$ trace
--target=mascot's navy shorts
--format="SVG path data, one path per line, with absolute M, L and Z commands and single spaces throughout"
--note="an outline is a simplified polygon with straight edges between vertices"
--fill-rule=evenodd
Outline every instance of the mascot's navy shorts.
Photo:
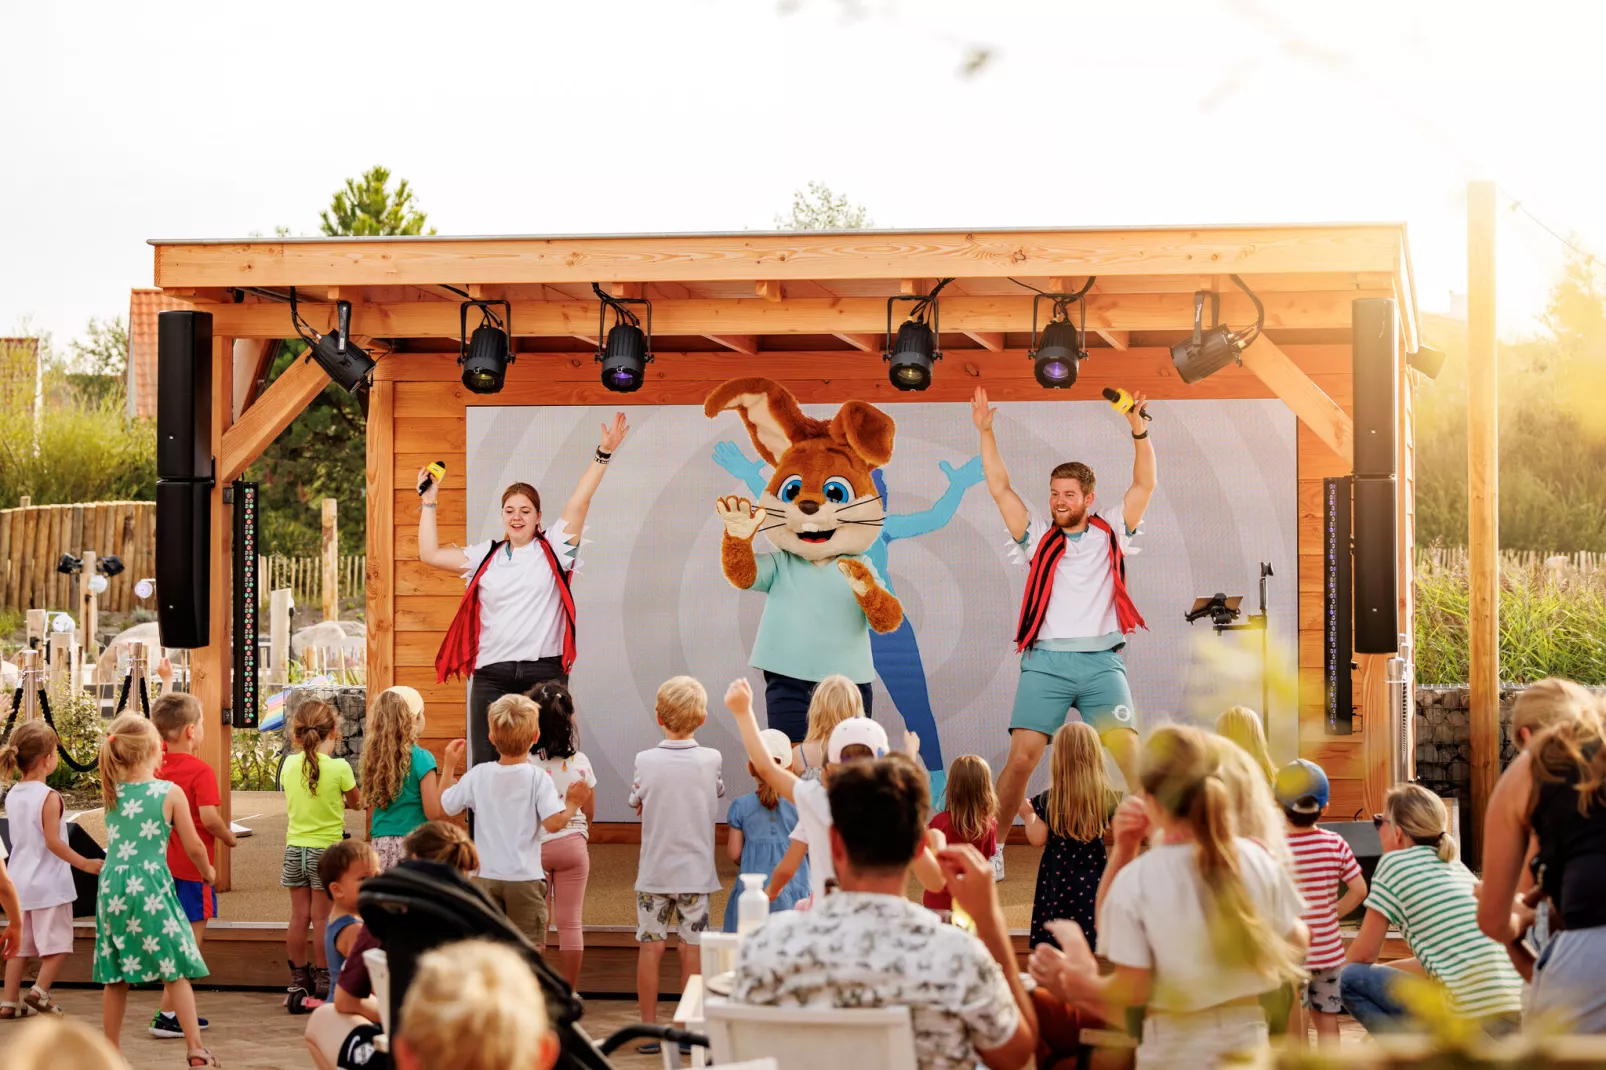
M 1136 730 L 1132 696 L 1119 650 L 1090 652 L 1046 650 L 1035 646 L 1022 655 L 1018 684 L 1009 729 L 1027 729 L 1052 737 L 1065 720 L 1073 706 L 1100 736 L 1117 729 Z
M 783 731 L 794 744 L 801 744 L 807 736 L 808 710 L 812 694 L 817 682 L 798 679 L 764 670 L 766 685 L 765 696 L 767 727 Z M 859 687 L 866 716 L 871 715 L 872 697 L 872 685 L 862 682 Z

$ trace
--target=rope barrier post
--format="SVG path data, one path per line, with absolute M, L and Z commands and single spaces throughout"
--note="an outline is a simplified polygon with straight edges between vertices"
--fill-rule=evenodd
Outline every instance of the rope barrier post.
M 92 581 L 96 574 L 97 554 L 91 550 L 85 550 L 81 556 L 82 566 L 78 579 L 80 590 L 82 596 L 80 625 L 84 637 L 83 641 L 87 650 L 95 651 L 97 643 L 98 621 L 98 597 L 92 588 Z
M 33 648 L 19 652 L 18 658 L 20 696 L 17 715 L 19 723 L 36 719 L 40 716 L 38 696 L 43 681 L 40 666 L 41 653 Z

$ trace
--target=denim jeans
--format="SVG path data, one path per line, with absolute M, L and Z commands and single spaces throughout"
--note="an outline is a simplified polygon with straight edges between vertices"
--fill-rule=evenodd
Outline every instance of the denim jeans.
M 533 661 L 499 662 L 477 668 L 471 678 L 468 707 L 467 732 L 470 766 L 498 760 L 499 754 L 489 740 L 487 715 L 488 707 L 497 699 L 508 694 L 525 694 L 538 683 L 554 680 L 566 685 L 569 677 L 562 671 L 561 657 L 553 656 Z
M 1345 1008 L 1370 1034 L 1406 1030 L 1409 1024 L 1407 1007 L 1397 996 L 1397 985 L 1404 976 L 1403 971 L 1386 966 L 1362 963 L 1350 963 L 1343 967 L 1340 976 L 1341 997 Z

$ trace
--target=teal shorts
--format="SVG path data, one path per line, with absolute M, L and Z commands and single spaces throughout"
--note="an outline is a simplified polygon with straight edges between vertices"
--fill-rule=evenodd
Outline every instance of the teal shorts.
M 1026 729 L 1051 737 L 1065 721 L 1072 707 L 1101 736 L 1118 729 L 1137 730 L 1134 705 L 1121 653 L 1117 650 L 1089 652 L 1046 650 L 1034 647 L 1021 656 L 1019 679 L 1009 729 Z

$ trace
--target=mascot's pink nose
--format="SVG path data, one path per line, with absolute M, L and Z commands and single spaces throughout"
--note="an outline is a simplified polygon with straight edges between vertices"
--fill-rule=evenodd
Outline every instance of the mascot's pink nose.
M 818 502 L 810 500 L 800 500 L 797 504 L 800 511 L 806 515 L 812 515 L 816 513 L 820 507 Z

